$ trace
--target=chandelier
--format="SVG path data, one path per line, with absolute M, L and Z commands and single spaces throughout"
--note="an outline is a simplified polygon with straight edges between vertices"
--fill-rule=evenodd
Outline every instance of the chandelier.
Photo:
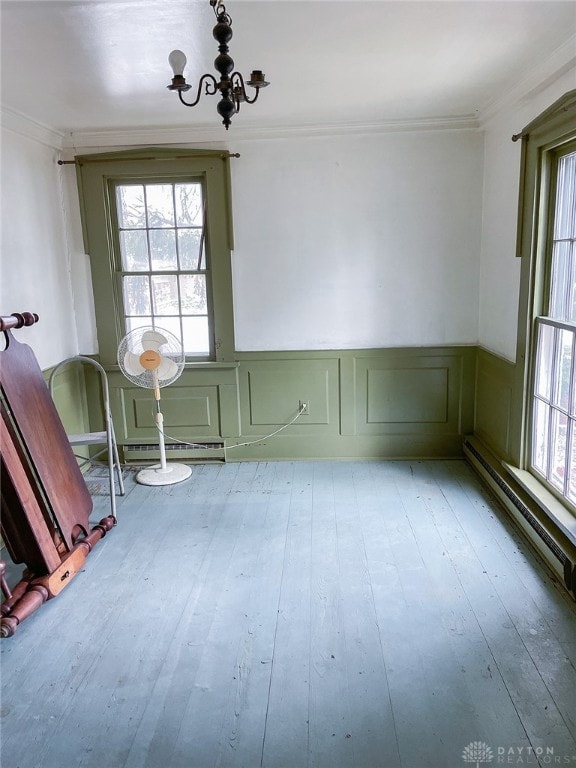
M 227 131 L 230 124 L 232 116 L 239 111 L 241 103 L 253 104 L 257 99 L 261 88 L 269 85 L 262 71 L 254 69 L 246 83 L 241 74 L 234 70 L 234 62 L 229 53 L 228 45 L 233 35 L 232 28 L 232 20 L 221 0 L 209 0 L 215 14 L 217 22 L 213 29 L 213 35 L 218 44 L 219 53 L 214 61 L 214 65 L 220 76 L 219 82 L 212 74 L 203 74 L 199 81 L 196 99 L 192 102 L 187 102 L 183 97 L 183 93 L 189 90 L 192 86 L 186 82 L 183 73 L 187 60 L 185 54 L 179 50 L 173 50 L 168 57 L 174 74 L 171 84 L 166 87 L 170 90 L 177 91 L 181 102 L 188 107 L 194 107 L 200 102 L 203 86 L 205 95 L 214 95 L 219 92 L 221 96 L 216 108 Z M 246 85 L 255 89 L 255 93 L 251 99 L 246 90 Z

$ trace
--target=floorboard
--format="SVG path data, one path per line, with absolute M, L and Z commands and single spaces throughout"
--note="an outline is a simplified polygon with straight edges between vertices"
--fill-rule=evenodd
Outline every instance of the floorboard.
M 139 486 L 129 471 L 126 494 L 118 503 L 119 524 L 89 555 L 82 573 L 55 599 L 22 624 L 15 637 L 1 642 L 1 764 L 13 768 L 354 768 L 448 768 L 465 764 L 463 752 L 474 741 L 492 749 L 493 765 L 576 765 L 576 606 L 464 461 L 342 462 L 317 461 L 194 465 L 191 479 L 174 487 Z M 94 480 L 94 522 L 108 513 L 109 501 Z

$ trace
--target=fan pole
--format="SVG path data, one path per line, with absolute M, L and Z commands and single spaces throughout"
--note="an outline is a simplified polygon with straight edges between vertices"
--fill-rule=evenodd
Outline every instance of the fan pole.
M 159 440 L 160 460 L 160 465 L 156 465 L 142 470 L 136 475 L 136 481 L 141 484 L 154 486 L 169 485 L 177 483 L 187 479 L 191 474 L 192 470 L 189 466 L 179 463 L 172 462 L 167 464 L 166 459 L 165 442 L 163 424 L 163 416 L 160 405 L 160 389 L 156 370 L 152 370 L 154 396 L 156 403 L 156 415 L 155 417 Z
M 156 422 L 159 438 L 160 462 L 160 471 L 166 471 L 167 467 L 163 423 L 163 415 L 160 406 L 160 389 L 159 389 L 157 372 L 153 370 L 154 388 L 154 395 L 156 403 Z

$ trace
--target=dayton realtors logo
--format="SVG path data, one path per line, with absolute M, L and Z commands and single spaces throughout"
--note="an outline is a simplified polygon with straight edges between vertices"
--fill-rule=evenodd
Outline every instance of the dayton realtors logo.
M 570 754 L 560 755 L 555 753 L 554 747 L 511 746 L 507 747 L 500 746 L 494 749 L 483 741 L 473 741 L 465 747 L 462 754 L 463 761 L 475 765 L 475 768 L 481 768 L 482 764 L 494 763 L 498 765 L 533 766 L 563 766 L 571 765 L 576 766 L 576 754 Z
M 462 756 L 463 760 L 468 763 L 476 763 L 476 768 L 480 768 L 480 763 L 489 763 L 493 761 L 493 753 L 491 748 L 484 742 L 475 741 L 466 746 L 463 751 Z

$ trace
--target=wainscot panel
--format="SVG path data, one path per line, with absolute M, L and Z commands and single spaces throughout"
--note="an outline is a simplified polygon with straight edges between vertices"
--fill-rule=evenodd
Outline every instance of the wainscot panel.
M 214 431 L 214 420 L 213 415 L 218 413 L 217 388 L 190 387 L 180 387 L 176 385 L 168 390 L 162 398 L 161 407 L 165 429 L 184 427 L 212 433 L 219 434 L 219 429 Z M 124 390 L 124 398 L 132 396 L 134 407 L 134 427 L 139 428 L 150 428 L 155 429 L 155 401 L 147 394 L 141 390 L 135 393 L 130 390 Z
M 306 410 L 294 425 L 291 434 L 337 434 L 339 429 L 339 397 L 338 358 L 322 359 L 305 358 L 287 360 L 273 359 L 241 360 L 239 371 L 240 399 L 243 434 L 263 434 L 263 427 L 270 431 L 288 422 L 298 414 L 300 404 L 306 404 Z
M 510 454 L 510 437 L 512 397 L 515 369 L 515 365 L 482 348 L 477 353 L 475 421 L 474 433 L 501 458 L 508 458 Z
M 356 412 L 358 433 L 369 434 L 396 433 L 439 434 L 459 431 L 462 390 L 462 357 L 458 355 L 437 355 L 423 354 L 421 350 L 396 356 L 392 352 L 377 358 L 358 358 L 355 362 L 357 385 L 357 405 Z

